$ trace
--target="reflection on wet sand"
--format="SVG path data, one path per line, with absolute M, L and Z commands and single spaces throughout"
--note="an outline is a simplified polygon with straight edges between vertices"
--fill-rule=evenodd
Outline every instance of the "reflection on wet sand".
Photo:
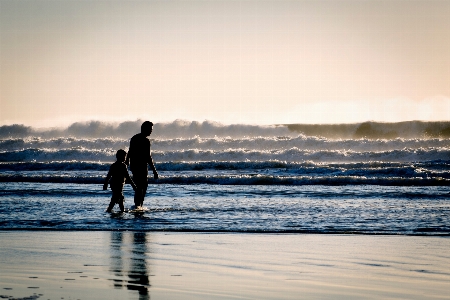
M 113 280 L 114 284 L 114 288 L 119 289 L 125 288 L 132 291 L 137 291 L 139 294 L 139 299 L 145 300 L 150 298 L 148 287 L 150 287 L 149 274 L 147 267 L 146 254 L 147 250 L 147 233 L 139 232 L 111 232 L 111 241 L 110 245 L 111 253 L 110 271 L 116 276 Z

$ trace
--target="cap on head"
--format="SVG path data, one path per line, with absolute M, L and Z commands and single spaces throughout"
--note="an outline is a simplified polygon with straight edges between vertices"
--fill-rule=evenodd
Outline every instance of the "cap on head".
M 125 158 L 127 154 L 127 152 L 125 150 L 121 149 L 119 149 L 116 153 L 116 158 L 119 159 L 125 159 Z

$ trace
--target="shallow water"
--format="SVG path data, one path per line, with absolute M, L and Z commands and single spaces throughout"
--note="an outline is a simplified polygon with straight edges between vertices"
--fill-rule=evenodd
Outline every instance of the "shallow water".
M 0 183 L 0 229 L 81 230 L 120 230 L 222 232 L 267 232 L 391 234 L 426 235 L 450 235 L 450 187 L 404 187 L 367 185 L 363 186 L 329 186 L 315 185 L 293 186 L 259 185 L 176 185 L 166 184 L 150 185 L 144 205 L 150 210 L 144 213 L 114 213 L 110 214 L 105 212 L 111 195 L 111 191 L 101 191 L 102 185 L 85 184 L 30 183 Z M 127 184 L 125 190 L 125 207 L 130 208 L 133 203 L 133 192 Z

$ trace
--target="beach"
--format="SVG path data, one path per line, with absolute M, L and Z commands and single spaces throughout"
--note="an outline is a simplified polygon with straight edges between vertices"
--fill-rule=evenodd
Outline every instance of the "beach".
M 417 236 L 337 235 L 315 234 L 277 234 L 144 232 L 112 231 L 0 231 L 0 297 L 12 299 L 447 299 L 450 288 L 450 240 L 446 237 Z

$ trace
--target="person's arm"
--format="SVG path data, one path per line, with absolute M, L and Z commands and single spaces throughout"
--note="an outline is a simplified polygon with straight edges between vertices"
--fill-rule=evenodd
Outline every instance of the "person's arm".
M 158 179 L 158 174 L 154 164 L 153 161 L 151 154 L 150 147 L 150 140 L 148 144 L 148 148 L 149 152 L 148 150 L 149 155 L 148 158 L 148 164 L 153 172 L 154 178 L 155 180 Z
M 125 163 L 128 167 L 130 163 L 130 158 L 131 148 L 132 150 L 131 146 L 131 142 L 130 144 L 130 148 L 126 156 Z
M 127 172 L 127 180 L 129 180 L 130 184 L 131 184 L 134 191 L 136 191 L 137 187 L 134 182 L 131 178 Z
M 111 168 L 110 166 L 110 170 L 109 170 L 103 186 L 103 190 L 107 190 L 108 184 L 109 181 L 112 175 L 111 172 L 112 174 L 111 169 Z
M 154 175 L 154 179 L 158 179 L 158 174 L 153 162 L 151 155 L 150 156 L 150 160 L 149 164 L 151 169 L 152 169 Z
M 126 176 L 125 174 L 126 178 L 126 180 L 130 181 L 129 182 L 132 186 L 134 191 L 138 190 L 137 189 L 137 187 L 132 179 L 129 175 L 128 171 L 125 168 L 126 174 L 125 172 Z

